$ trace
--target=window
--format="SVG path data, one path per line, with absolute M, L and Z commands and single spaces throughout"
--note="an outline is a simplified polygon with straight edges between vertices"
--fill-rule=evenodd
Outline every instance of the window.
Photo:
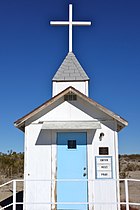
M 76 140 L 68 140 L 68 149 L 76 149 Z
M 76 101 L 77 99 L 77 95 L 73 94 L 74 93 L 70 93 L 64 96 L 64 98 L 65 101 Z

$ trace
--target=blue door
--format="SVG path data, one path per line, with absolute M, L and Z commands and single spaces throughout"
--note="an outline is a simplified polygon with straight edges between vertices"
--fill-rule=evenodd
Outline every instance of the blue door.
M 61 181 L 57 181 L 57 202 L 61 202 L 61 204 L 57 204 L 57 210 L 86 210 L 87 208 L 87 204 L 80 204 L 83 202 L 87 202 L 87 148 L 86 150 L 87 141 L 86 132 L 59 132 L 57 138 L 57 179 Z M 77 204 L 69 204 L 72 202 L 79 203 Z M 78 181 L 71 181 L 71 179 L 74 179 Z M 63 202 L 68 203 L 66 204 L 62 204 L 62 201 Z

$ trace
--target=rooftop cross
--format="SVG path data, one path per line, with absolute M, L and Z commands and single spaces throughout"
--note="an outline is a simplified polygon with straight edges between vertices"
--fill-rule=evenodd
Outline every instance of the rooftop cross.
M 72 52 L 72 27 L 75 26 L 79 26 L 77 25 L 82 26 L 87 26 L 91 25 L 91 22 L 89 21 L 84 22 L 86 21 L 73 21 L 72 18 L 72 4 L 69 4 L 69 20 L 67 21 L 50 21 L 50 24 L 53 25 L 65 25 L 63 26 L 68 25 L 69 27 L 69 52 Z

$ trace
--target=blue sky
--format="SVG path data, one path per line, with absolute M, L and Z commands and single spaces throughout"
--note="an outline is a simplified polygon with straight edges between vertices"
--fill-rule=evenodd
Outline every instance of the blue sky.
M 68 52 L 68 28 L 62 26 L 56 27 L 48 25 L 50 20 L 68 20 L 68 4 L 72 2 L 74 11 L 73 20 L 88 20 L 92 21 L 92 26 L 88 27 L 75 27 L 73 31 L 73 51 L 90 78 L 90 97 L 96 101 L 124 118 L 129 122 L 129 126 L 119 133 L 119 152 L 123 154 L 126 153 L 140 153 L 140 125 L 139 121 L 140 117 L 140 39 L 140 0 L 134 0 L 64 0 L 51 1 L 49 0 L 0 0 L 0 151 L 5 152 L 11 149 L 18 152 L 23 150 L 24 138 L 24 134 L 13 126 L 13 122 L 26 114 L 50 98 L 51 98 L 51 80 L 60 65 Z

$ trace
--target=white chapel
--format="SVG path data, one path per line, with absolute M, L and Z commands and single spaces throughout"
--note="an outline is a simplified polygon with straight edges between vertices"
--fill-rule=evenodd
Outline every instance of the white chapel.
M 98 103 L 89 97 L 89 78 L 86 72 L 76 57 L 72 50 L 72 30 L 73 26 L 81 25 L 89 26 L 92 22 L 76 21 L 72 21 L 72 5 L 69 5 L 69 21 L 51 21 L 51 25 L 68 25 L 69 29 L 69 51 L 52 79 L 52 98 L 41 105 L 15 122 L 16 127 L 25 133 L 24 146 L 25 161 L 24 168 L 24 210 L 120 210 L 118 203 L 120 199 L 119 184 L 116 180 L 119 178 L 118 155 L 118 132 L 128 125 L 127 121 Z

